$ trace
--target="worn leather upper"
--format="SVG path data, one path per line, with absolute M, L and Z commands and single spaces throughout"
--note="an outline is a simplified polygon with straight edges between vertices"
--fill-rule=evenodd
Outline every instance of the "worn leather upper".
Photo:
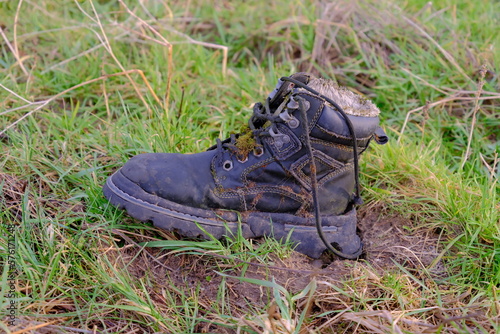
M 249 153 L 246 160 L 241 161 L 241 156 L 221 145 L 205 152 L 193 154 L 155 153 L 138 155 L 127 162 L 122 169 L 122 174 L 148 192 L 174 202 L 193 207 L 207 209 L 224 209 L 241 211 L 258 210 L 256 211 L 290 213 L 302 216 L 310 216 L 312 211 L 310 158 L 304 145 L 305 131 L 309 131 L 315 161 L 321 214 L 326 215 L 338 215 L 345 211 L 352 199 L 355 184 L 353 168 L 353 156 L 351 136 L 343 116 L 323 99 L 311 93 L 298 89 L 292 89 L 285 98 L 282 113 L 286 113 L 296 121 L 276 123 L 273 133 L 262 138 L 263 152 L 257 151 Z M 379 117 L 349 116 L 357 137 L 357 142 L 361 152 L 366 148 L 378 128 Z M 302 121 L 296 102 L 301 98 L 307 107 L 307 125 Z

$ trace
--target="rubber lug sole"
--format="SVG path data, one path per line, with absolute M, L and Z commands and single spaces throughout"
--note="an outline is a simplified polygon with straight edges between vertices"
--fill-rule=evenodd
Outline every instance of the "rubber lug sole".
M 289 214 L 250 211 L 238 212 L 227 210 L 215 210 L 194 208 L 178 204 L 148 193 L 117 171 L 107 181 L 103 188 L 104 194 L 111 204 L 121 209 L 125 209 L 129 215 L 141 221 L 151 221 L 156 227 L 171 231 L 176 231 L 184 237 L 209 239 L 208 234 L 219 239 L 237 234 L 240 228 L 243 238 L 270 236 L 278 240 L 286 240 L 290 234 L 290 239 L 296 246 L 295 250 L 313 258 L 319 258 L 326 248 L 317 233 L 313 218 L 304 218 Z M 360 254 L 362 246 L 360 239 L 356 232 L 356 211 L 354 208 L 343 215 L 322 217 L 323 230 L 328 241 L 338 249 L 347 254 L 356 255 Z

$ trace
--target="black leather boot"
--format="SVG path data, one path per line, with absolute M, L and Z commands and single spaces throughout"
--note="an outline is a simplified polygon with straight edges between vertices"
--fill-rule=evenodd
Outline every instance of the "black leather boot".
M 387 142 L 387 137 L 379 126 L 378 109 L 372 102 L 328 80 L 316 78 L 306 73 L 299 73 L 280 79 L 276 88 L 264 103 L 255 104 L 247 131 L 234 135 L 201 153 L 193 154 L 154 153 L 135 156 L 108 179 L 103 192 L 113 205 L 126 209 L 130 215 L 142 221 L 152 221 L 155 226 L 169 230 L 174 230 L 186 237 L 202 237 L 209 233 L 218 238 L 235 233 L 240 227 L 244 237 L 272 236 L 277 239 L 286 238 L 291 232 L 291 240 L 297 243 L 296 250 L 314 258 L 319 257 L 326 248 L 344 258 L 355 259 L 362 253 L 362 244 L 356 232 L 356 205 L 360 203 L 358 176 L 358 157 L 368 146 L 372 139 L 381 144 Z

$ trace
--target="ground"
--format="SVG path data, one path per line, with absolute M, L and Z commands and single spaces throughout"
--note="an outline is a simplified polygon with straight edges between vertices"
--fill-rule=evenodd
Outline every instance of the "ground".
M 451 1 L 400 0 L 318 1 L 133 0 L 17 1 L 0 1 L 0 255 L 1 263 L 0 328 L 7 333 L 387 333 L 499 333 L 500 323 L 500 163 L 499 2 L 484 0 Z M 244 127 L 255 102 L 262 101 L 274 87 L 279 77 L 306 70 L 333 80 L 372 101 L 380 108 L 382 125 L 391 139 L 387 145 L 375 145 L 363 154 L 360 164 L 363 203 L 358 212 L 358 228 L 366 250 L 358 261 L 341 260 L 327 254 L 315 261 L 271 239 L 191 241 L 134 220 L 108 204 L 101 191 L 107 177 L 134 155 L 147 152 L 198 153 Z M 8 305 L 16 306 L 15 325 L 9 324 Z

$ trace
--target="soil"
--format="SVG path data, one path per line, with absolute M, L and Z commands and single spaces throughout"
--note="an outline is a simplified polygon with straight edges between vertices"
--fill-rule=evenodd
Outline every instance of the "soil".
M 445 276 L 444 268 L 438 258 L 438 246 L 439 234 L 429 228 L 413 228 L 421 225 L 388 210 L 382 205 L 375 204 L 360 209 L 358 213 L 358 228 L 366 250 L 359 261 L 342 260 L 332 255 L 325 254 L 319 259 L 312 259 L 302 254 L 295 252 L 285 259 L 280 259 L 276 256 L 271 256 L 271 261 L 251 264 L 242 262 L 234 266 L 234 260 L 227 260 L 211 256 L 189 255 L 172 255 L 157 249 L 149 249 L 136 258 L 138 247 L 123 247 L 120 256 L 126 264 L 131 261 L 128 268 L 133 277 L 142 278 L 146 275 L 150 276 L 152 298 L 161 304 L 163 298 L 158 291 L 169 288 L 173 284 L 178 287 L 182 294 L 192 295 L 207 311 L 220 299 L 222 279 L 227 281 L 224 285 L 226 302 L 229 298 L 233 316 L 248 314 L 249 309 L 259 310 L 265 309 L 272 303 L 273 297 L 271 290 L 249 282 L 235 278 L 222 277 L 219 273 L 223 272 L 229 276 L 270 281 L 273 280 L 293 294 L 300 292 L 315 278 L 319 281 L 325 281 L 340 285 L 345 281 L 357 276 L 364 268 L 381 276 L 388 271 L 396 271 L 398 264 L 417 278 L 429 269 L 433 276 Z M 200 325 L 199 332 L 208 332 L 231 333 L 225 328 L 206 323 Z

